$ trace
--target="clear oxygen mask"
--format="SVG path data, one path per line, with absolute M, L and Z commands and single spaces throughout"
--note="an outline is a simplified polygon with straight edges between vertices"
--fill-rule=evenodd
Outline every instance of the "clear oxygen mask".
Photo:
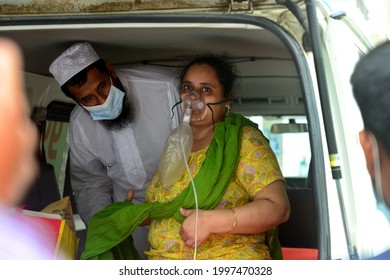
M 199 94 L 195 91 L 190 91 L 182 97 L 181 109 L 184 113 L 185 116 L 186 114 L 186 110 L 190 109 L 191 111 L 190 120 L 193 121 L 200 121 L 204 119 L 206 115 L 207 111 L 207 108 L 205 100 L 203 97 L 203 95 Z

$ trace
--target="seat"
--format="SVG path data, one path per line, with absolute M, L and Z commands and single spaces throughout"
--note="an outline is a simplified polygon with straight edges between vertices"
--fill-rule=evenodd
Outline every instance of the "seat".
M 67 160 L 65 174 L 64 190 L 61 197 L 61 195 L 55 174 L 54 167 L 46 161 L 46 155 L 44 147 L 44 143 L 46 126 L 46 121 L 64 122 L 69 123 L 70 114 L 76 104 L 72 103 L 54 100 L 55 101 L 50 102 L 46 108 L 34 108 L 32 117 L 35 123 L 37 123 L 41 138 L 39 152 L 38 156 L 41 168 L 37 179 L 34 183 L 21 205 L 24 208 L 35 211 L 40 211 L 45 207 L 51 203 L 61 199 L 63 197 L 69 196 L 71 201 L 73 214 L 77 214 L 77 209 L 70 181 L 69 162 L 69 155 Z M 86 237 L 86 229 L 76 230 L 76 234 L 79 239 L 77 259 L 80 259 L 81 252 L 83 251 Z
M 54 121 L 64 122 L 69 123 L 70 115 L 76 104 L 72 103 L 54 100 L 47 106 L 47 119 Z M 62 195 L 64 197 L 69 196 L 71 203 L 74 216 L 78 214 L 77 206 L 75 200 L 74 193 L 71 184 L 70 176 L 69 155 L 69 151 L 68 153 L 65 171 L 65 176 L 64 187 Z M 78 229 L 76 232 L 77 237 L 79 238 L 77 254 L 76 259 L 80 259 L 81 254 L 84 250 L 84 248 L 86 237 L 86 229 Z
M 23 208 L 34 211 L 40 211 L 47 206 L 52 203 L 61 199 L 61 198 L 54 168 L 54 166 L 48 163 L 46 159 L 46 155 L 44 146 L 44 142 L 46 129 L 46 118 L 42 118 L 42 112 L 39 107 L 34 109 L 32 117 L 37 126 L 39 133 L 40 140 L 39 142 L 40 144 L 38 148 L 37 156 L 39 163 L 39 173 L 37 178 L 32 184 L 20 205 Z
M 47 108 L 46 117 L 47 120 L 59 122 L 69 123 L 70 115 L 76 104 L 62 101 L 54 100 L 48 104 Z M 73 192 L 70 181 L 69 160 L 69 152 L 66 163 L 64 187 L 62 195 L 63 198 L 69 195 L 74 215 L 78 213 Z
M 279 225 L 279 239 L 283 247 L 308 248 L 317 248 L 316 219 L 314 201 L 313 190 L 308 188 L 302 188 L 300 189 L 287 189 L 287 194 L 290 202 L 291 212 L 289 220 Z
M 313 159 L 312 159 L 309 166 L 308 178 L 307 176 L 304 186 L 298 187 L 294 183 L 292 188 L 287 179 L 286 190 L 290 202 L 291 212 L 289 220 L 279 225 L 279 239 L 283 248 L 284 259 L 317 259 L 318 257 L 316 210 L 314 197 L 313 182 L 314 171 L 313 168 Z
M 38 178 L 33 183 L 21 204 L 21 207 L 29 210 L 36 211 L 40 211 L 47 206 L 52 203 L 61 199 L 53 165 L 50 164 L 40 159 L 40 166 Z

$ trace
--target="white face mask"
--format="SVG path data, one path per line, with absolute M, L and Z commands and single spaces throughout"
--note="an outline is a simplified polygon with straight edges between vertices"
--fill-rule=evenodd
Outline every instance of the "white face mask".
M 385 201 L 382 186 L 382 182 L 381 173 L 380 162 L 378 145 L 376 139 L 374 135 L 370 133 L 369 136 L 371 140 L 373 148 L 374 173 L 375 196 L 376 197 L 377 207 L 379 210 L 383 212 L 389 223 L 390 223 L 390 210 Z
M 123 100 L 125 93 L 119 89 L 114 86 L 110 77 L 111 85 L 110 91 L 104 103 L 100 105 L 92 106 L 82 106 L 89 112 L 91 116 L 94 121 L 103 120 L 112 120 L 118 117 L 122 111 L 123 104 Z

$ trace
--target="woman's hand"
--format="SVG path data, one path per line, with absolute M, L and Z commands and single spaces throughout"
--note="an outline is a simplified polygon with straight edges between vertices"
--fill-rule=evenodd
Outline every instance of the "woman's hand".
M 224 234 L 224 233 L 239 234 L 253 234 L 266 231 L 273 228 L 281 223 L 286 221 L 290 214 L 290 207 L 283 181 L 277 180 L 267 186 L 256 194 L 251 202 L 245 205 L 234 208 L 234 212 L 230 209 L 198 210 L 198 246 L 207 240 L 211 233 Z M 181 214 L 186 217 L 179 232 L 186 246 L 194 248 L 196 227 L 195 223 L 196 213 L 196 209 L 181 209 Z
M 211 233 L 225 233 L 230 232 L 234 223 L 234 218 L 232 209 L 215 209 L 213 210 L 198 210 L 198 227 L 197 246 L 203 243 L 209 239 Z M 196 209 L 180 209 L 180 213 L 186 218 L 182 224 L 179 234 L 181 235 L 182 239 L 188 247 L 195 248 L 196 218 Z
M 186 218 L 182 224 L 179 234 L 181 235 L 182 239 L 188 247 L 195 248 L 196 220 L 196 209 L 185 209 L 181 208 L 180 213 Z M 209 211 L 203 210 L 198 210 L 198 226 L 197 233 L 198 231 L 197 242 L 197 247 L 208 239 L 211 233 L 207 226 L 208 221 L 207 220 L 207 212 Z

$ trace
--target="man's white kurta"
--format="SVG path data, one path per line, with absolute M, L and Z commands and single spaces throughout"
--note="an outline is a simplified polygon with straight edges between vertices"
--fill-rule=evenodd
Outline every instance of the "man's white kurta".
M 178 125 L 179 116 L 177 110 L 172 118 L 172 108 L 179 99 L 177 81 L 173 72 L 169 69 L 151 66 L 140 66 L 118 70 L 116 72 L 136 112 L 135 121 L 126 128 L 119 131 L 109 131 L 98 122 L 92 120 L 88 112 L 77 104 L 70 117 L 69 135 L 71 182 L 75 195 L 78 212 L 85 223 L 99 210 L 111 203 L 125 200 L 130 189 L 134 190 L 135 194 L 133 203 L 143 203 L 146 189 L 157 170 L 160 156 L 162 152 L 167 138 L 172 129 Z M 137 239 L 137 232 L 133 236 L 136 245 L 142 241 Z M 147 239 L 146 232 L 138 234 Z

